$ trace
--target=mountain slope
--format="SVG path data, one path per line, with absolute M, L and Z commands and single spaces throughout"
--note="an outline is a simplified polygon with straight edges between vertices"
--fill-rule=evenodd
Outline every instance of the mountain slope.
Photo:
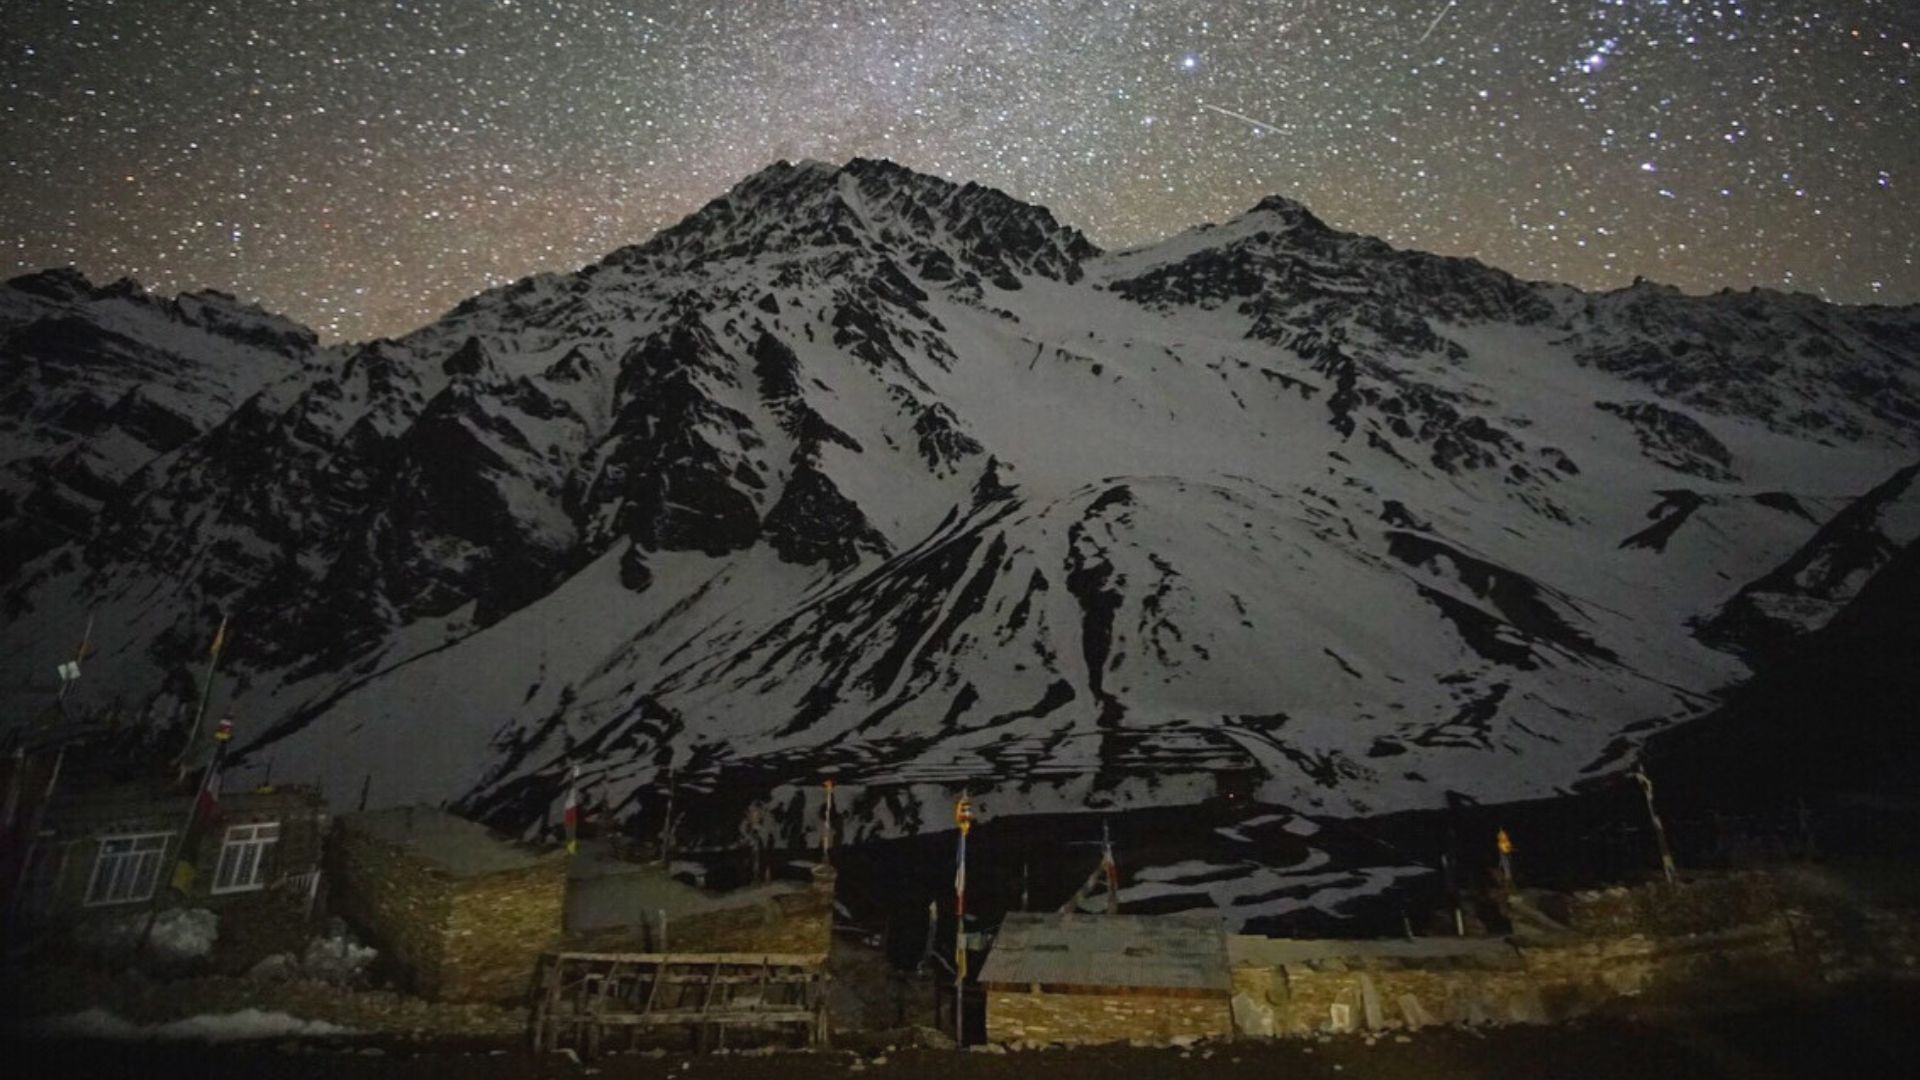
M 659 236 L 572 274 L 545 274 L 477 297 L 404 339 L 315 351 L 286 376 L 203 396 L 195 429 L 111 484 L 9 582 L 8 675 L 43 682 L 90 609 L 104 628 L 88 685 L 166 716 L 190 698 L 194 666 L 220 610 L 235 614 L 233 703 L 250 759 L 378 801 L 450 800 L 516 829 L 547 817 L 573 760 L 618 814 L 649 813 L 667 769 L 715 802 L 704 826 L 728 835 L 727 805 L 769 796 L 797 833 L 823 772 L 841 777 L 855 829 L 886 833 L 937 821 L 961 784 L 1001 812 L 1196 801 L 1243 779 L 1265 800 L 1341 814 L 1548 793 L 1617 762 L 1640 734 L 1695 713 L 1746 670 L 1726 621 L 1790 579 L 1803 598 L 1785 636 L 1813 630 L 1920 528 L 1908 467 L 1920 456 L 1920 311 L 1836 307 L 1768 293 L 1691 298 L 1649 285 L 1594 296 L 1337 232 L 1285 199 L 1146 249 L 1106 255 L 1038 207 L 880 162 L 770 167 Z

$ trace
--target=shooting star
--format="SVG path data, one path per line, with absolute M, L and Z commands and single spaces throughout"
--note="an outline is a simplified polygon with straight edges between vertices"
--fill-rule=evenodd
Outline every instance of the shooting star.
M 1258 128 L 1277 134 L 1283 134 L 1277 127 L 1269 123 L 1223 108 L 1204 102 L 1200 102 L 1200 107 L 1253 125 Z
M 1452 8 L 1456 6 L 1457 0 L 1447 0 L 1447 2 L 1434 18 L 1416 44 L 1422 44 L 1429 39 L 1440 23 Z

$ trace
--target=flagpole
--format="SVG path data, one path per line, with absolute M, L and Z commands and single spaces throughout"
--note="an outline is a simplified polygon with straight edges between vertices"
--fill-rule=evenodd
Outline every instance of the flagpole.
M 955 884 L 955 907 L 956 915 L 954 1005 L 956 1047 L 964 1049 L 965 1043 L 964 1008 L 964 982 L 967 971 L 967 959 L 965 921 L 966 844 L 972 821 L 971 803 L 964 793 L 955 805 L 954 814 L 959 830 Z
M 197 734 L 210 700 L 215 674 L 224 646 L 228 618 L 224 613 L 212 646 L 199 704 L 179 760 L 183 777 L 187 764 L 187 759 L 191 754 Z
M 176 862 L 185 856 L 187 843 L 192 837 L 192 830 L 200 813 L 200 803 L 209 783 L 218 778 L 228 739 L 216 737 L 214 754 L 206 770 L 202 775 L 190 801 L 186 821 L 181 831 L 179 848 L 176 853 Z M 156 921 L 163 891 L 157 869 L 153 895 L 149 901 L 148 919 L 135 950 L 135 959 L 148 947 Z M 166 867 L 166 851 L 163 847 L 161 855 L 161 867 Z
M 74 678 L 65 678 L 63 664 L 63 676 L 57 699 L 63 701 L 70 689 L 73 682 L 77 679 L 79 665 L 87 659 L 90 643 L 91 633 L 94 623 L 94 616 L 90 612 L 81 644 L 77 650 L 73 664 Z
M 834 782 L 830 776 L 824 780 L 823 829 L 821 840 L 821 865 L 831 865 L 831 846 L 833 829 Z
M 674 768 L 670 763 L 667 767 L 667 785 L 665 805 L 665 816 L 662 826 L 660 844 L 660 862 L 671 870 L 671 857 L 674 828 L 674 799 L 675 789 Z

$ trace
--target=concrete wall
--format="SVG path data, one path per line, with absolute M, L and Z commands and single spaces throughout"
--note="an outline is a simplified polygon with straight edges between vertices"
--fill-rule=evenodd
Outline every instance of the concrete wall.
M 1205 1037 L 1231 1035 L 1234 1026 L 1227 997 L 1167 997 L 1147 994 L 1109 995 L 987 989 L 986 1031 L 989 1042 L 1031 1040 L 1045 1042 L 1102 1043 L 1138 1039 L 1160 1042 L 1179 1036 Z

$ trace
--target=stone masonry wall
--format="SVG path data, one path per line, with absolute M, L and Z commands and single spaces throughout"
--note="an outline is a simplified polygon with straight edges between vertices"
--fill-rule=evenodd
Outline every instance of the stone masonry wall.
M 669 924 L 667 937 L 670 950 L 684 952 L 757 952 L 825 955 L 831 946 L 832 892 L 816 889 L 773 897 L 768 902 L 688 916 Z
M 1302 1034 L 1310 1032 L 1420 1027 L 1432 1023 L 1522 1022 L 1546 1019 L 1537 986 L 1523 969 L 1455 968 L 1451 969 L 1375 968 L 1364 970 L 1328 965 L 1290 965 L 1280 968 L 1237 968 L 1234 973 L 1235 990 L 1272 1009 L 1275 1034 Z
M 1272 967 L 1241 965 L 1233 971 L 1242 1024 L 1263 1028 L 1270 1012 L 1274 1033 L 1416 1027 L 1435 1022 L 1497 1023 L 1558 1021 L 1637 997 L 1685 1008 L 1707 1007 L 1712 1001 L 1802 982 L 1831 966 L 1818 950 L 1823 941 L 1816 924 L 1788 905 L 1765 875 L 1731 874 L 1683 882 L 1529 898 L 1534 907 L 1558 921 L 1563 929 L 1516 940 L 1513 962 L 1475 963 L 1463 957 L 1414 961 L 1372 956 L 1321 959 Z
M 498 1002 L 525 999 L 540 953 L 555 946 L 562 932 L 567 868 L 564 856 L 556 856 L 526 869 L 486 875 L 454 882 L 446 927 L 436 996 L 447 1001 Z
M 1698 876 L 1671 884 L 1659 882 L 1631 887 L 1622 886 L 1564 894 L 1536 894 L 1536 905 L 1577 933 L 1598 936 L 1642 934 L 1670 937 L 1761 923 L 1780 914 L 1783 902 L 1772 875 L 1762 872 L 1738 872 Z
M 376 946 L 402 966 L 413 989 L 428 998 L 439 995 L 453 899 L 451 883 L 400 849 L 347 827 L 336 831 L 329 876 L 333 884 L 333 909 L 363 930 Z
M 1229 1003 L 1225 997 L 1210 998 L 1022 992 L 988 989 L 986 1011 L 987 1040 L 994 1042 L 1029 1040 L 1049 1042 L 1099 1043 L 1142 1039 L 1161 1042 L 1179 1036 L 1205 1037 L 1230 1035 L 1234 1029 Z

